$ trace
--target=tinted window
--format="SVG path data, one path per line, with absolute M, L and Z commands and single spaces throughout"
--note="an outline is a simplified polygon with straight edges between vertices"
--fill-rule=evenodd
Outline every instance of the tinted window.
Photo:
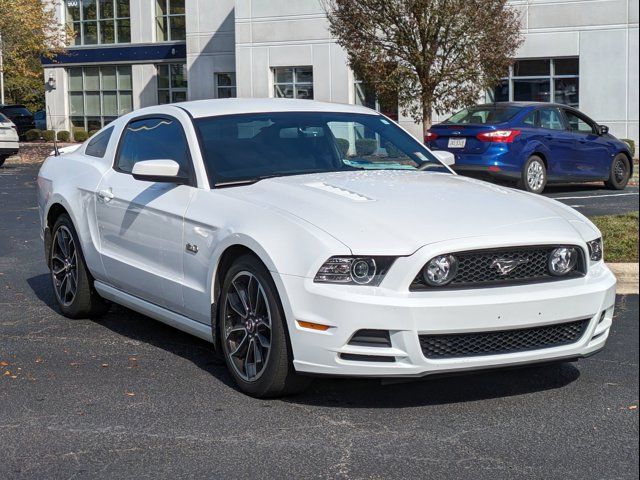
M 487 106 L 483 107 L 474 107 L 461 110 L 442 123 L 453 124 L 494 124 L 503 123 L 508 121 L 517 114 L 520 108 L 511 106 Z
M 542 128 L 554 130 L 564 130 L 564 126 L 561 115 L 558 109 L 552 108 L 547 108 L 539 110 L 539 126 Z
M 113 128 L 109 128 L 97 134 L 89 141 L 85 150 L 85 154 L 88 155 L 101 158 L 104 157 L 110 139 L 113 132 Z
M 123 172 L 130 173 L 135 163 L 146 160 L 168 159 L 176 161 L 180 166 L 179 175 L 188 176 L 190 159 L 187 141 L 182 128 L 178 120 L 171 118 L 147 118 L 129 123 L 125 129 L 119 150 L 117 162 L 117 169 Z
M 335 113 L 277 112 L 267 113 L 223 116 L 198 119 L 194 122 L 202 140 L 202 149 L 209 177 L 215 180 L 215 185 L 226 183 L 254 181 L 264 177 L 361 170 L 413 170 L 420 168 L 426 171 L 450 172 L 423 145 L 392 122 L 378 115 Z
M 31 116 L 31 112 L 25 107 L 21 106 L 8 106 L 2 108 L 2 113 L 9 117 L 14 116 Z
M 565 114 L 567 118 L 570 130 L 583 133 L 595 133 L 593 126 L 584 118 L 570 111 L 565 110 Z
M 536 127 L 538 122 L 537 121 L 537 115 L 538 115 L 537 111 L 533 111 L 527 115 L 523 121 L 523 125 L 524 124 L 530 127 Z
M 0 114 L 0 123 L 9 122 L 10 120 L 5 116 L 1 113 Z

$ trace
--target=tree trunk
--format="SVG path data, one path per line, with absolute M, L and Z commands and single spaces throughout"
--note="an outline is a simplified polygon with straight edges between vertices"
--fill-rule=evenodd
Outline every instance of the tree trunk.
M 423 100 L 422 104 L 423 116 L 423 136 L 428 130 L 432 124 L 432 106 L 431 102 Z

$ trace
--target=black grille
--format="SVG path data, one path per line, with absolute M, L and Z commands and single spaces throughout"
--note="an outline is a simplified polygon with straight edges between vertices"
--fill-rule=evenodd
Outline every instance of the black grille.
M 487 287 L 493 285 L 531 283 L 560 280 L 582 276 L 586 273 L 583 253 L 581 248 L 573 246 L 578 252 L 578 261 L 576 269 L 570 274 L 560 277 L 552 275 L 549 271 L 548 264 L 549 257 L 552 251 L 560 246 L 542 246 L 496 249 L 453 253 L 458 260 L 458 272 L 453 281 L 443 287 L 432 287 L 424 281 L 421 270 L 410 286 L 410 290 Z M 508 261 L 516 260 L 523 262 L 506 274 L 502 274 L 496 264 L 499 260 Z
M 588 324 L 589 319 L 566 323 L 523 329 L 461 334 L 421 335 L 419 338 L 424 357 L 433 359 L 503 354 L 548 348 L 571 344 L 577 342 L 582 336 Z

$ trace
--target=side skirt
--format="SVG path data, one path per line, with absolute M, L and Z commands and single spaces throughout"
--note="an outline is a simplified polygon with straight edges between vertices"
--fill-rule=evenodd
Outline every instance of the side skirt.
M 139 313 L 146 315 L 173 327 L 202 339 L 208 342 L 213 342 L 211 325 L 206 325 L 174 312 L 121 291 L 96 280 L 94 285 L 98 293 L 104 298 L 131 309 Z

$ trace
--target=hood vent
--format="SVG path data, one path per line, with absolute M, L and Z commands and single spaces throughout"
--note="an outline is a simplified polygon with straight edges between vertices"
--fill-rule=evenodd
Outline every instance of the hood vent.
M 334 186 L 323 182 L 314 182 L 312 183 L 307 183 L 306 186 L 312 188 L 320 190 L 349 199 L 356 202 L 364 202 L 375 201 L 368 197 L 358 193 L 339 187 Z

